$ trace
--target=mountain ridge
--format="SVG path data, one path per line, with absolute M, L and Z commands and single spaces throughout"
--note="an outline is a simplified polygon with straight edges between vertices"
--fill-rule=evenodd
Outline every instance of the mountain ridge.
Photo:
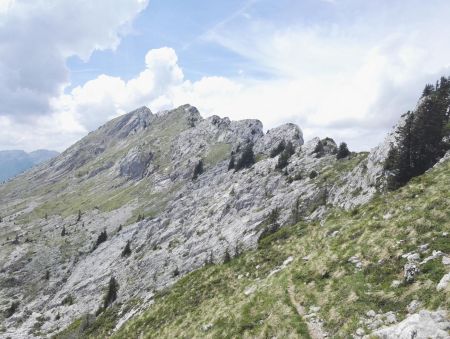
M 254 119 L 234 121 L 216 116 L 202 118 L 196 107 L 184 105 L 174 109 L 154 114 L 144 106 L 108 122 L 79 141 L 55 158 L 32 169 L 0 187 L 1 247 L 0 297 L 10 306 L 19 303 L 5 320 L 5 332 L 12 337 L 52 335 L 67 327 L 83 314 L 101 314 L 109 309 L 103 309 L 104 287 L 113 281 L 119 289 L 116 302 L 127 306 L 116 326 L 150 306 L 158 294 L 175 283 L 183 276 L 208 264 L 221 262 L 258 247 L 260 240 L 284 227 L 301 221 L 321 224 L 333 210 L 355 211 L 385 190 L 386 182 L 384 163 L 395 142 L 395 133 L 391 133 L 381 144 L 369 153 L 351 153 L 343 159 L 337 159 L 337 145 L 331 138 L 317 138 L 304 142 L 301 129 L 293 124 L 283 124 L 264 133 L 262 123 Z M 241 170 L 234 166 L 245 156 L 250 157 Z

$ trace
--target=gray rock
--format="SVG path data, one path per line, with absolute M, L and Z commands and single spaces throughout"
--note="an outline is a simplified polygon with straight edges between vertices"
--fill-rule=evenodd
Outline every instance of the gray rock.
M 371 334 L 373 336 L 385 339 L 400 339 L 423 338 L 442 339 L 449 338 L 448 331 L 450 328 L 450 322 L 449 322 L 445 311 L 440 311 L 432 312 L 424 310 L 416 314 L 411 315 L 401 322 L 395 325 L 390 326 L 376 331 Z
M 418 265 L 412 262 L 408 262 L 404 267 L 404 279 L 406 283 L 410 283 L 414 281 L 416 276 L 416 275 L 420 273 L 420 269 L 419 269 Z
M 446 289 L 450 282 L 450 273 L 446 273 L 441 279 L 436 288 L 438 292 L 439 291 L 444 290 Z

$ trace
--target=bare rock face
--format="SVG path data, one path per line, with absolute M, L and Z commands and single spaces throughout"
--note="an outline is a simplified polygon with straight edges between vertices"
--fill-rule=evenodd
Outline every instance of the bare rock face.
M 370 337 L 376 337 L 384 339 L 404 339 L 419 338 L 442 339 L 449 338 L 448 332 L 450 329 L 450 323 L 448 319 L 446 311 L 443 310 L 434 312 L 423 310 L 418 313 L 411 315 L 400 323 L 387 327 L 383 328 L 372 333 Z
M 154 155 L 149 151 L 138 147 L 134 147 L 136 148 L 131 149 L 125 157 L 120 163 L 120 175 L 134 180 L 141 179 L 144 175 L 148 169 L 150 162 Z
M 291 142 L 294 147 L 298 147 L 304 144 L 302 132 L 299 127 L 292 123 L 288 123 L 275 128 L 271 129 L 261 138 L 257 141 L 254 148 L 255 152 L 270 155 L 270 152 L 280 144 L 280 142 Z
M 331 139 L 314 138 L 304 144 L 301 129 L 293 124 L 286 124 L 264 133 L 260 120 L 233 121 L 215 116 L 203 119 L 195 107 L 185 105 L 172 110 L 153 114 L 145 107 L 112 120 L 71 147 L 52 161 L 28 172 L 0 188 L 0 214 L 4 220 L 0 225 L 0 236 L 4 235 L 5 245 L 0 247 L 0 282 L 14 276 L 21 279 L 0 290 L 2 300 L 20 300 L 20 305 L 14 315 L 5 322 L 5 336 L 20 338 L 28 336 L 38 318 L 50 319 L 42 325 L 41 332 L 50 334 L 64 328 L 81 315 L 95 312 L 102 300 L 105 287 L 112 275 L 125 288 L 118 291 L 118 301 L 125 303 L 134 297 L 143 300 L 143 306 L 148 305 L 154 293 L 172 284 L 182 276 L 204 265 L 205 261 L 221 262 L 226 251 L 230 254 L 255 247 L 269 214 L 276 208 L 280 211 L 277 223 L 281 226 L 305 219 L 321 218 L 334 206 L 349 208 L 368 201 L 378 188 L 370 186 L 372 176 L 383 174 L 368 170 L 370 154 L 355 154 L 343 160 L 336 160 L 336 143 Z M 249 144 L 253 146 L 256 161 L 251 167 L 237 171 L 229 167 L 231 155 Z M 292 143 L 294 151 L 284 168 L 276 168 L 280 155 L 270 158 L 270 152 L 282 141 Z M 202 159 L 204 171 L 193 178 L 194 167 Z M 131 248 L 131 255 L 125 258 L 120 255 L 127 242 Z M 107 240 L 94 247 L 102 231 L 107 231 Z M 71 305 L 62 301 L 69 295 L 74 296 Z M 49 280 L 42 279 L 43 272 L 48 271 Z M 35 294 L 27 294 L 31 287 Z

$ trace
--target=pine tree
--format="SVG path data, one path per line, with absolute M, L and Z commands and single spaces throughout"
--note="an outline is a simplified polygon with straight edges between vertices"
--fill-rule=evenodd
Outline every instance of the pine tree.
M 314 153 L 315 153 L 317 158 L 319 158 L 323 156 L 324 154 L 324 146 L 322 142 L 323 141 L 319 141 L 316 146 L 313 152 Z
M 93 249 L 95 250 L 99 245 L 107 240 L 107 234 L 106 229 L 100 233 L 97 239 Z
M 111 277 L 108 285 L 108 289 L 106 294 L 104 297 L 103 307 L 106 309 L 108 307 L 117 299 L 117 294 L 119 287 L 119 286 L 115 278 L 113 277 Z
M 194 169 L 193 178 L 193 180 L 195 180 L 199 177 L 198 176 L 202 174 L 204 170 L 203 167 L 203 160 L 200 159 L 196 165 Z
M 278 160 L 276 167 L 276 169 L 278 169 L 280 170 L 284 168 L 288 165 L 289 161 L 289 153 L 285 150 L 279 155 Z
M 228 249 L 228 247 L 225 251 L 224 255 L 224 259 L 223 262 L 225 263 L 229 263 L 227 262 L 231 261 L 231 257 L 229 252 Z
M 228 167 L 228 171 L 235 168 L 235 159 L 234 155 L 231 155 L 230 161 Z
M 129 257 L 127 256 L 131 255 L 130 241 L 128 240 L 125 247 L 124 248 L 121 254 L 122 257 Z
M 412 178 L 423 173 L 434 165 L 445 153 L 449 149 L 449 145 L 445 141 L 445 137 L 449 137 L 447 127 L 449 119 L 450 93 L 450 83 L 449 79 L 443 77 L 437 82 L 435 88 L 431 85 L 426 86 L 423 93 L 423 99 L 415 112 L 408 112 L 406 117 L 404 125 L 398 128 L 397 139 L 397 146 L 391 149 L 385 164 L 385 169 L 389 172 L 388 183 L 388 189 L 395 189 L 402 186 Z
M 339 146 L 338 153 L 337 151 L 336 158 L 339 159 L 337 160 L 342 159 L 350 155 L 350 152 L 348 148 L 346 143 L 344 142 L 342 142 Z
M 64 237 L 66 234 L 66 230 L 64 225 L 61 232 L 61 236 Z
M 253 150 L 253 145 L 252 143 L 248 143 L 244 149 L 235 167 L 235 170 L 238 171 L 243 168 L 250 168 L 255 162 L 255 158 Z

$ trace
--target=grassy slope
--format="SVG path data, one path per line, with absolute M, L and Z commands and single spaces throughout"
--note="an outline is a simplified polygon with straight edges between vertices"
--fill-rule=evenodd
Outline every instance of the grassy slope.
M 421 266 L 421 272 L 414 283 L 391 287 L 392 280 L 402 280 L 405 261 L 400 255 L 416 249 L 418 245 L 428 243 L 431 249 L 421 257 L 430 256 L 432 249 L 450 253 L 450 238 L 442 233 L 450 231 L 450 161 L 433 171 L 415 179 L 402 189 L 376 198 L 369 204 L 351 212 L 336 211 L 330 215 L 322 226 L 317 223 L 302 223 L 284 228 L 264 239 L 258 249 L 246 253 L 222 265 L 209 265 L 182 278 L 170 289 L 155 297 L 155 304 L 140 316 L 128 322 L 114 337 L 121 338 L 136 338 L 141 336 L 151 338 L 196 337 L 226 338 L 235 337 L 308 337 L 306 324 L 298 314 L 287 291 L 294 291 L 295 302 L 301 303 L 307 310 L 311 305 L 320 306 L 319 316 L 325 321 L 326 329 L 337 338 L 346 338 L 362 325 L 357 323 L 368 310 L 375 310 L 378 314 L 394 310 L 401 320 L 406 314 L 406 306 L 414 299 L 421 301 L 426 309 L 450 308 L 450 295 L 448 291 L 437 292 L 435 286 L 447 270 L 439 259 L 433 260 Z M 93 337 L 106 336 L 113 327 L 122 307 L 116 305 L 89 327 L 84 334 Z M 291 255 L 295 260 L 283 270 L 271 276 L 268 274 Z M 355 254 L 363 261 L 363 269 L 358 271 L 347 259 Z M 254 285 L 257 291 L 246 296 L 244 291 Z M 340 231 L 336 237 L 328 236 L 335 231 Z M 309 255 L 309 260 L 302 260 Z

